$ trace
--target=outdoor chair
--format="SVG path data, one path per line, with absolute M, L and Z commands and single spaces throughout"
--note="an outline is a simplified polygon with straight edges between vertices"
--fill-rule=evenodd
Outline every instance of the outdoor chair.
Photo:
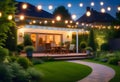
M 75 44 L 70 44 L 69 48 L 69 52 L 74 52 L 75 50 Z

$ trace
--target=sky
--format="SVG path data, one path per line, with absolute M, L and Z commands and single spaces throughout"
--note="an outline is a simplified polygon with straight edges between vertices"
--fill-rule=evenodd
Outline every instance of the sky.
M 120 5 L 120 0 L 17 0 L 15 1 L 27 2 L 33 5 L 37 6 L 38 5 L 42 5 L 42 9 L 48 12 L 53 13 L 54 9 L 58 7 L 59 6 L 63 5 L 64 6 L 69 10 L 70 14 L 74 14 L 78 17 L 76 19 L 80 18 L 86 11 L 86 7 L 88 6 L 94 9 L 95 10 L 99 11 L 100 13 L 101 8 L 105 8 L 107 12 L 108 13 L 115 17 L 115 13 L 117 12 L 117 6 Z M 51 10 L 48 9 L 49 4 L 50 5 L 53 5 L 53 9 Z M 111 7 L 111 11 L 107 11 L 107 7 L 110 6 Z M 70 7 L 67 6 L 69 2 L 70 3 L 72 4 L 72 7 L 68 8 Z M 90 3 L 93 2 L 96 4 L 93 6 L 91 6 Z M 104 2 L 104 5 L 102 6 L 101 7 L 100 2 Z M 80 5 L 78 4 L 83 3 L 83 7 L 78 6 Z

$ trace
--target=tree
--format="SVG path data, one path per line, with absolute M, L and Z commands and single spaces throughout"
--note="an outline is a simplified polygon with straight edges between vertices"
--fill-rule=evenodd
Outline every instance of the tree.
M 8 16 L 10 15 L 14 16 L 16 8 L 15 9 L 15 4 L 16 4 L 15 0 L 0 0 L 0 13 L 2 13 L 2 16 L 0 18 L 0 46 L 5 46 L 6 40 L 8 37 L 7 36 L 8 32 L 11 32 L 10 28 L 11 30 L 11 27 L 15 27 L 16 26 L 13 18 L 13 20 L 8 20 Z M 9 41 L 8 42 L 10 45 Z M 12 36 L 11 38 L 13 38 Z
M 24 43 L 23 41 L 24 45 L 25 46 L 32 46 L 32 41 L 29 34 L 25 34 L 24 37 Z
M 71 16 L 68 10 L 63 6 L 60 6 L 56 8 L 53 13 L 54 17 L 57 17 L 55 16 L 60 15 L 62 20 L 64 21 L 65 20 L 70 20 L 71 18 Z
M 88 45 L 90 48 L 91 46 L 93 50 L 96 51 L 96 47 L 94 34 L 93 28 L 92 30 L 91 28 L 88 40 Z

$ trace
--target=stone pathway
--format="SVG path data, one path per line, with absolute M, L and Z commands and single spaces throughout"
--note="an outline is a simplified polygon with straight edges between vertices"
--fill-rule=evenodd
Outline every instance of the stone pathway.
M 94 63 L 81 61 L 77 60 L 73 60 L 75 61 L 70 61 L 68 62 L 72 62 L 80 64 L 83 64 L 88 66 L 92 68 L 92 70 L 91 74 L 86 77 L 84 79 L 77 81 L 80 82 L 108 82 L 114 77 L 115 73 L 115 71 L 113 69 L 103 65 Z

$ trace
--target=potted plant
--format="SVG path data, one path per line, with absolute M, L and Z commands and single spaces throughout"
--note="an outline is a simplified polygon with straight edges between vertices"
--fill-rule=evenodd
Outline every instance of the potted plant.
M 87 47 L 85 48 L 87 55 L 91 55 L 91 52 L 94 50 L 90 47 Z
M 34 52 L 34 47 L 32 46 L 27 46 L 25 47 L 25 51 L 26 53 L 28 58 L 32 58 L 33 50 Z

